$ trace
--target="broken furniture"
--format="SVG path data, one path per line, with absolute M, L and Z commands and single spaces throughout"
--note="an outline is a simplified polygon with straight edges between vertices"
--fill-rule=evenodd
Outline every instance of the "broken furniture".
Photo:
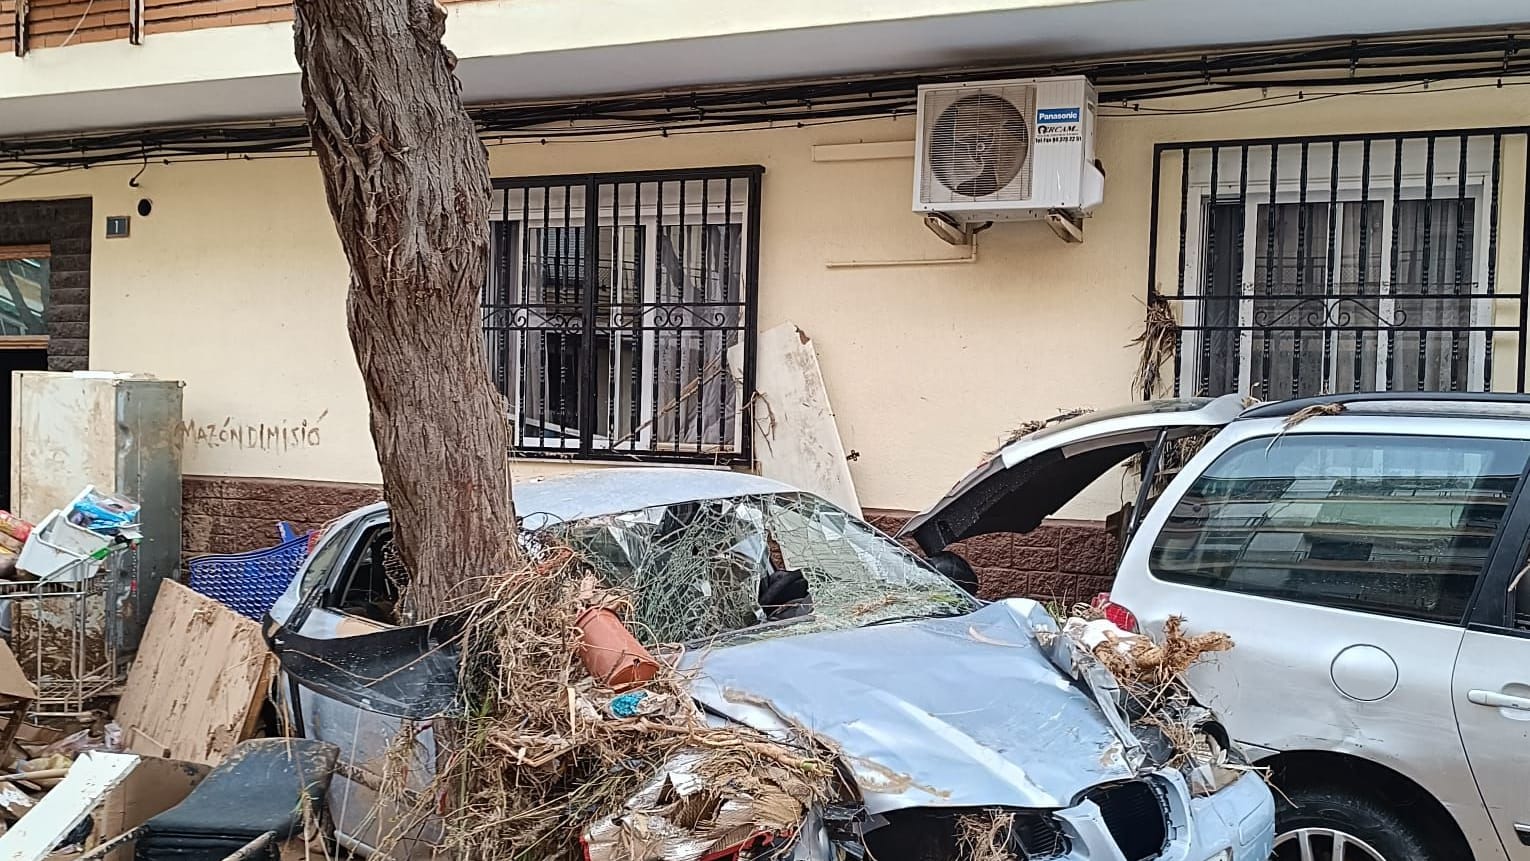
M 38 697 L 37 687 L 29 680 L 8 645 L 0 639 L 0 710 L 8 710 L 9 716 L 4 728 L 0 730 L 0 751 L 8 751 L 16 737 L 28 710 Z
M 180 804 L 146 821 L 136 844 L 135 861 L 221 861 L 271 832 L 275 837 L 243 857 L 275 860 L 280 857 L 280 842 L 305 836 L 309 825 L 323 821 L 324 799 L 340 752 L 335 745 L 306 739 L 264 738 L 241 742 Z
M 217 766 L 235 745 L 254 734 L 260 709 L 274 671 L 275 659 L 267 648 L 258 625 L 215 601 L 173 581 L 165 581 L 155 605 L 115 714 L 123 730 L 126 750 Z
M 131 861 L 133 854 L 131 843 L 147 820 L 181 802 L 208 773 L 207 767 L 196 764 L 148 757 L 137 757 L 137 764 L 121 783 L 111 790 L 89 814 L 91 829 L 79 852 L 66 854 L 55 851 L 45 861 Z
M 124 781 L 141 759 L 136 756 L 88 751 L 71 767 L 69 775 L 44 797 L 12 828 L 0 838 L 0 856 L 10 861 L 41 861 L 72 836 L 106 795 Z
M 17 861 L 132 861 L 131 843 L 145 821 L 182 801 L 208 770 L 197 765 L 125 754 L 92 751 L 81 754 L 67 776 L 24 815 L 21 820 L 0 838 L 0 858 Z

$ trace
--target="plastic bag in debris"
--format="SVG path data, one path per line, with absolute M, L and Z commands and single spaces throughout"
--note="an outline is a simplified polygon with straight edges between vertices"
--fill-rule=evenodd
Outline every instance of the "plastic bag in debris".
M 51 743 L 40 751 L 40 756 L 50 756 L 56 754 L 60 754 L 73 757 L 88 749 L 92 749 L 93 742 L 90 729 L 83 729 Z
M 1063 633 L 1081 644 L 1091 653 L 1096 653 L 1099 646 L 1108 644 L 1112 649 L 1119 651 L 1124 655 L 1129 655 L 1132 642 L 1151 642 L 1141 635 L 1124 630 L 1108 619 L 1086 620 L 1076 615 L 1067 619 L 1063 626 Z
M 136 531 L 139 519 L 140 507 L 136 502 L 119 494 L 101 492 L 93 486 L 87 486 L 70 505 L 65 515 L 68 522 L 103 535 L 117 535 Z
M 42 757 L 58 754 L 74 758 L 87 751 L 122 752 L 122 728 L 114 720 L 104 727 L 102 735 L 94 735 L 90 729 L 83 729 L 50 744 L 39 752 Z

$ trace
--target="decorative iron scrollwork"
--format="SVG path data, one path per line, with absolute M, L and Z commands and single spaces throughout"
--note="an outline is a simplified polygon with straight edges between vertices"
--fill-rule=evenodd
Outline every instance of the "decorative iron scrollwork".
M 1390 320 L 1383 316 L 1378 309 L 1360 300 L 1367 297 L 1340 296 L 1332 297 L 1316 296 L 1291 303 L 1284 308 L 1256 308 L 1253 317 L 1254 325 L 1259 328 L 1274 329 L 1285 327 L 1320 328 L 1333 328 L 1340 329 L 1355 326 L 1394 328 L 1407 325 L 1406 309 L 1394 306 Z
M 729 330 L 740 329 L 743 312 L 742 304 L 693 303 L 689 304 L 658 304 L 614 306 L 610 326 L 615 329 Z

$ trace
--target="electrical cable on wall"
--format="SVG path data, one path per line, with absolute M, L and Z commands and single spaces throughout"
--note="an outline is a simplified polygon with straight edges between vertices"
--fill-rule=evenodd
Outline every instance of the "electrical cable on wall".
M 1113 117 L 1209 114 L 1268 108 L 1351 96 L 1396 94 L 1455 80 L 1493 81 L 1434 88 L 1439 92 L 1530 84 L 1530 58 L 1518 54 L 1523 40 L 1512 35 L 1470 35 L 1452 38 L 1351 40 L 1326 44 L 1176 56 L 1157 56 L 1106 62 L 1083 60 L 1044 65 L 973 68 L 935 73 L 866 77 L 555 102 L 473 107 L 469 109 L 486 144 L 540 143 L 558 140 L 621 140 L 766 128 L 790 128 L 915 115 L 918 86 L 993 78 L 1087 75 L 1097 85 L 1102 116 Z M 193 126 L 0 141 L 0 175 L 35 169 L 77 169 L 128 162 L 171 162 L 225 158 L 303 157 L 309 154 L 308 128 L 300 119 L 221 126 Z M 1228 104 L 1201 107 L 1155 106 L 1145 102 L 1273 88 L 1289 91 Z M 1346 87 L 1341 91 L 1316 91 L 1326 87 Z

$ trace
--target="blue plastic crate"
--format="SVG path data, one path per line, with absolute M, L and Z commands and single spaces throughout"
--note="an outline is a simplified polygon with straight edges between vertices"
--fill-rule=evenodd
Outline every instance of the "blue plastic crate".
M 308 534 L 298 534 L 276 546 L 237 554 L 207 554 L 194 557 L 188 561 L 188 587 L 216 600 L 248 618 L 260 621 L 290 583 L 307 555 L 309 539 Z M 290 530 L 282 530 L 283 536 L 290 535 Z

